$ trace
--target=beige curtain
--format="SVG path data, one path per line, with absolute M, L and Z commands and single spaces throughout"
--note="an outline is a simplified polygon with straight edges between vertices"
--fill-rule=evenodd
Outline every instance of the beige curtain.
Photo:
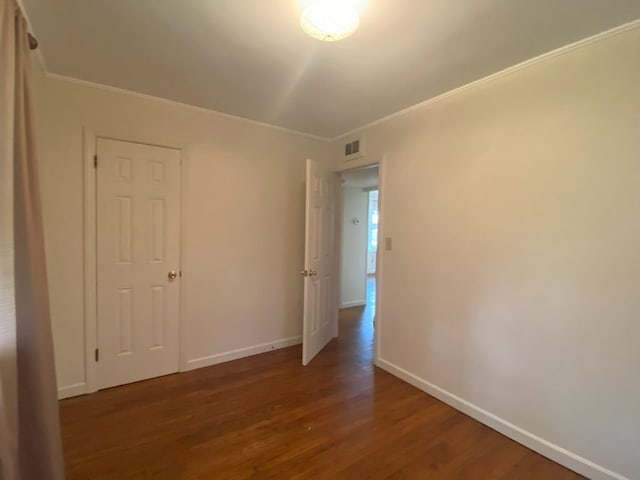
M 30 59 L 26 22 L 14 0 L 0 0 L 0 72 L 2 92 L 0 135 L 2 135 L 0 227 L 0 313 L 2 317 L 0 325 L 0 372 L 1 376 L 0 395 L 0 455 L 2 480 L 56 480 L 64 478 L 51 327 L 50 320 L 42 222 L 32 108 Z
M 17 377 L 14 272 L 13 227 L 13 113 L 15 82 L 15 6 L 4 0 L 0 0 L 0 191 L 0 478 L 10 480 L 16 478 L 17 466 Z

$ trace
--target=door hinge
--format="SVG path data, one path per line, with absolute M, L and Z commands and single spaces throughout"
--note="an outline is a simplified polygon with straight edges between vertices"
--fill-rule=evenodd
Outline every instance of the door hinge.
M 98 164 L 98 158 L 97 154 L 95 155 L 94 156 L 94 168 L 97 168 Z
M 95 355 L 95 362 L 98 362 L 99 360 L 99 350 L 100 349 L 96 348 L 94 353 Z

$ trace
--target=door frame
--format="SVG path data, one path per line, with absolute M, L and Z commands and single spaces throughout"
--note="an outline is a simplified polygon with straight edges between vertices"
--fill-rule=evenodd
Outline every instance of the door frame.
M 381 313 L 383 280 L 383 271 L 385 246 L 381 240 L 385 239 L 384 232 L 385 225 L 384 204 L 384 192 L 386 176 L 386 155 L 382 155 L 379 159 L 371 161 L 365 161 L 357 165 L 351 165 L 347 168 L 339 168 L 335 170 L 336 173 L 341 174 L 347 171 L 355 170 L 366 167 L 378 165 L 378 212 L 379 216 L 378 225 L 378 249 L 376 255 L 375 290 L 374 341 L 373 364 L 377 366 L 380 358 L 381 331 L 382 317 Z M 340 219 L 338 223 L 341 227 L 343 219 L 342 189 L 340 189 L 340 204 L 339 213 Z M 341 245 L 341 231 L 337 229 L 337 242 Z M 340 263 L 338 271 L 341 267 L 342 257 L 342 252 L 340 252 L 339 261 Z M 366 295 L 366 284 L 367 278 L 365 269 L 365 297 Z M 338 330 L 335 335 L 338 336 Z
M 385 239 L 384 191 L 386 180 L 386 157 L 384 154 L 378 163 L 378 246 L 376 254 L 376 261 L 375 284 L 376 293 L 375 304 L 374 327 L 374 354 L 373 363 L 377 366 L 381 355 L 380 353 L 382 317 L 381 313 L 383 280 L 383 271 L 384 259 L 386 256 L 386 246 L 380 241 Z
M 118 138 L 113 136 L 100 134 L 87 127 L 83 127 L 83 217 L 84 307 L 85 377 L 84 394 L 98 392 L 98 372 L 95 354 L 98 347 L 97 286 L 98 271 L 97 264 L 97 170 L 94 165 L 94 160 L 97 154 L 97 142 L 98 138 L 173 149 L 180 151 L 180 169 L 181 175 L 179 205 L 180 217 L 180 234 L 179 269 L 181 278 L 179 286 L 179 337 L 178 341 L 179 355 L 179 372 L 186 371 L 185 347 L 184 343 L 186 338 L 185 325 L 183 320 L 185 316 L 185 279 L 182 274 L 185 268 L 185 196 L 187 163 L 183 146 L 164 145 L 127 138 Z

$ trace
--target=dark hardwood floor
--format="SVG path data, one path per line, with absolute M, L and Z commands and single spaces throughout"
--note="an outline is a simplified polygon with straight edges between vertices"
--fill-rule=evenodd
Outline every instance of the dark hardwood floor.
M 308 367 L 301 367 L 301 348 L 297 346 L 212 367 L 115 388 L 61 402 L 62 427 L 68 480 L 145 479 L 163 480 L 198 479 L 462 479 L 570 480 L 582 477 L 525 448 L 372 365 L 372 305 L 341 311 L 340 336 L 331 342 Z

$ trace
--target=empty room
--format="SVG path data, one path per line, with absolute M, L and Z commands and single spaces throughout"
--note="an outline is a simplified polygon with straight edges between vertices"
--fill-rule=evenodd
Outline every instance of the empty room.
M 640 480 L 640 19 L 640 0 L 0 0 L 0 480 L 408 479 L 455 480 Z

